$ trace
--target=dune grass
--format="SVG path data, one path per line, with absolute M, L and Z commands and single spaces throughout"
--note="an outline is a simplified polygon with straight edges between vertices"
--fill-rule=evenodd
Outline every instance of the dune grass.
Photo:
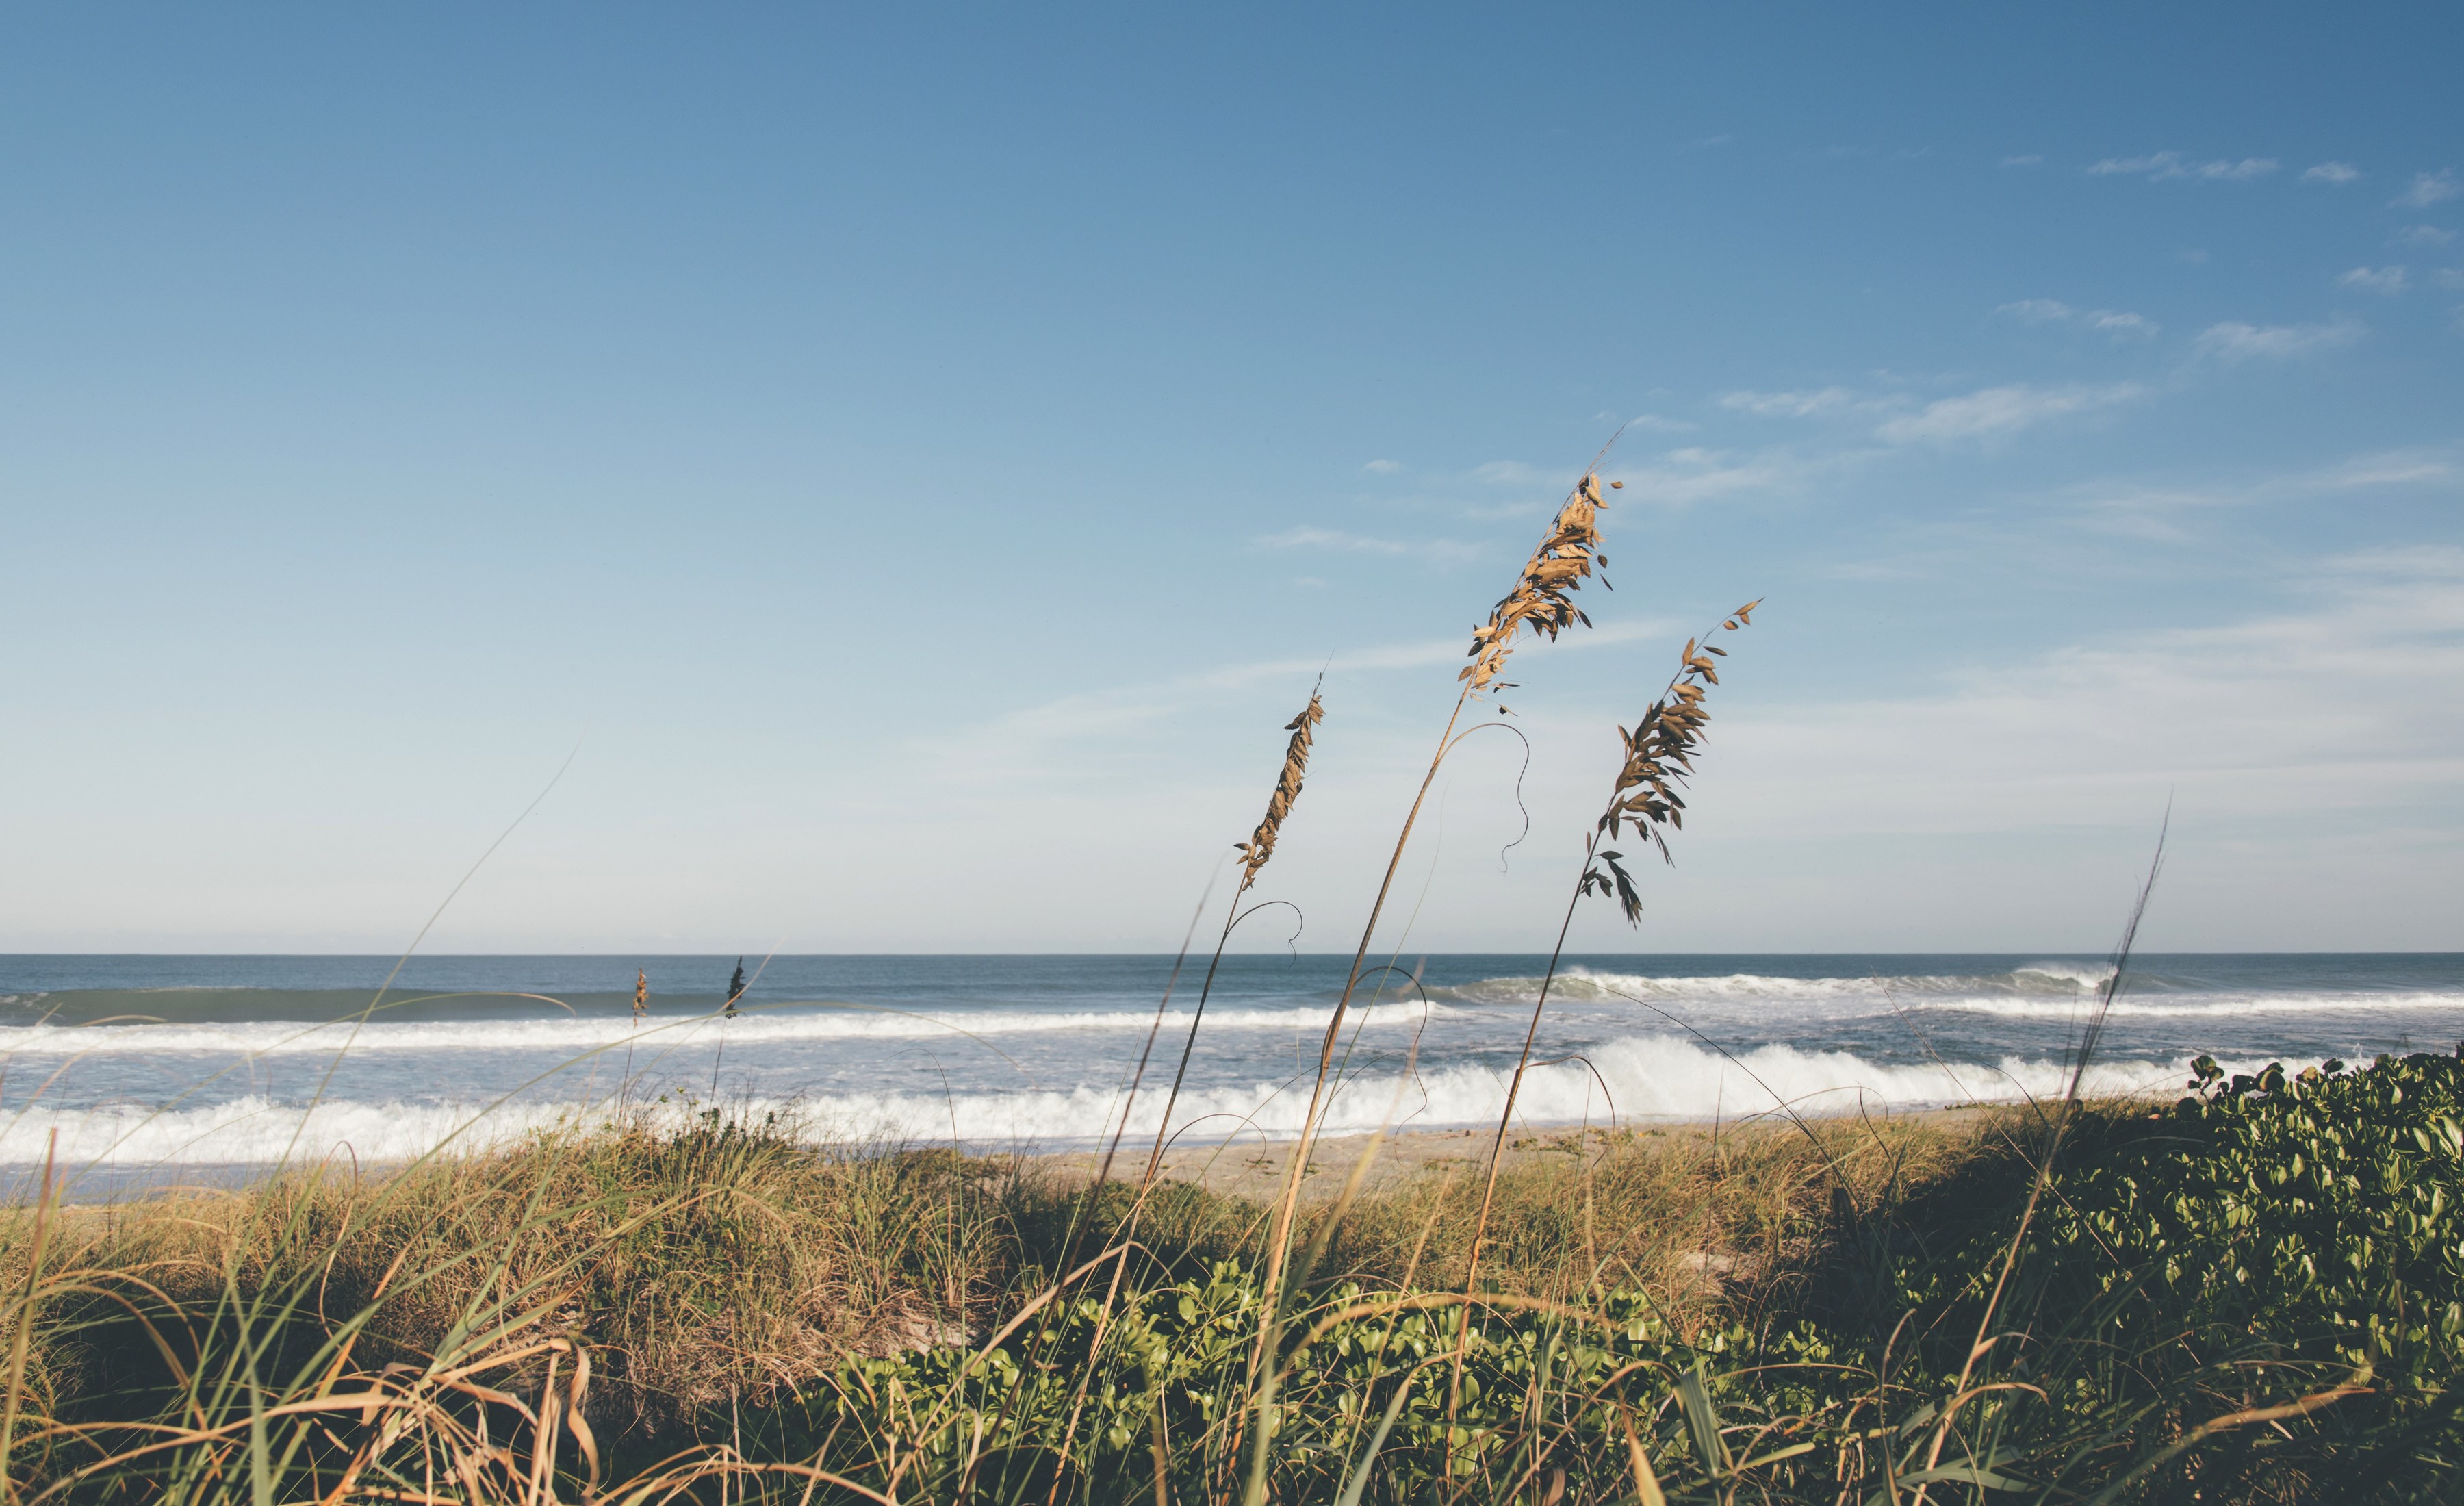
M 441 1446 L 469 1452 L 494 1397 L 536 1398 L 552 1361 L 588 1355 L 590 1379 L 561 1431 L 589 1438 L 605 1471 L 718 1445 L 717 1420 L 774 1413 L 860 1362 L 926 1350 L 967 1352 L 1051 1290 L 1071 1250 L 1103 1251 L 1137 1218 L 1129 1284 L 1144 1292 L 1262 1265 L 1272 1206 L 1182 1183 L 1089 1185 L 1081 1171 L 1032 1158 L 969 1158 L 951 1151 L 811 1145 L 778 1128 L 710 1116 L 684 1131 L 626 1124 L 363 1179 L 327 1167 L 229 1193 L 169 1195 L 101 1207 L 18 1208 L 0 1229 L 0 1279 L 36 1294 L 11 1326 L 29 1338 L 13 1481 L 55 1486 L 161 1428 L 207 1430 L 288 1406 L 316 1420 L 289 1467 L 320 1479 L 365 1409 L 314 1404 L 452 1374 L 409 1433 L 464 1414 Z M 1770 1307 L 1805 1280 L 1833 1236 L 1831 1168 L 1844 1168 L 1869 1198 L 1925 1185 L 1976 1154 L 1993 1115 L 1821 1125 L 1813 1140 L 1786 1127 L 1643 1131 L 1540 1140 L 1500 1175 L 1487 1283 L 1501 1293 L 1564 1303 L 1609 1286 L 1644 1296 L 1671 1332 L 1691 1335 Z M 1441 1163 L 1355 1200 L 1316 1263 L 1315 1286 L 1391 1294 L 1441 1290 L 1463 1273 L 1479 1179 Z M 73 1494 L 163 1485 L 217 1447 L 197 1438 L 87 1479 Z M 1309 1205 L 1301 1229 L 1312 1240 L 1330 1207 Z M 251 1428 L 220 1440 L 244 1454 Z

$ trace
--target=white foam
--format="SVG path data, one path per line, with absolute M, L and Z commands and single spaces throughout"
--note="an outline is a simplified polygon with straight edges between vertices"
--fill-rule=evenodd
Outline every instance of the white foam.
M 302 1164 L 338 1158 L 372 1163 L 409 1161 L 450 1143 L 458 1149 L 480 1149 L 584 1117 L 578 1104 L 532 1105 L 484 1112 L 472 1106 L 330 1101 L 306 1112 L 257 1096 L 203 1108 L 159 1111 L 125 1104 L 81 1111 L 38 1106 L 12 1114 L 0 1131 L 0 1163 L 31 1166 L 44 1162 L 56 1130 L 58 1163 L 64 1167 L 144 1168 L 157 1166 Z
M 2379 994 L 2202 996 L 2176 1000 L 2158 995 L 2134 999 L 2126 992 L 2109 1008 L 2114 1018 L 2236 1018 L 2265 1015 L 2281 1016 L 2437 1012 L 2464 1012 L 2464 996 L 2446 993 L 2398 995 Z M 2096 1008 L 2093 999 L 2083 998 L 2067 1002 L 2041 1002 L 2004 998 L 1969 998 L 1925 1001 L 1910 1007 L 1920 1010 L 1979 1013 L 2013 1018 L 2070 1021 L 2083 1018 Z
M 2068 1074 L 2056 1060 L 2007 1058 L 1992 1067 L 1877 1064 L 1846 1052 L 1768 1045 L 1729 1061 L 1685 1039 L 1650 1034 L 1613 1040 L 1589 1053 L 1590 1069 L 1571 1061 L 1536 1067 L 1527 1075 L 1517 1118 L 1531 1125 L 1603 1123 L 1618 1119 L 1705 1120 L 1769 1113 L 1784 1102 L 1801 1113 L 1819 1114 L 2058 1096 Z M 401 1162 L 451 1142 L 455 1149 L 483 1148 L 541 1131 L 599 1122 L 606 1108 L 574 1103 L 524 1103 L 483 1112 L 473 1105 L 330 1101 L 306 1112 L 252 1096 L 210 1107 L 154 1112 L 135 1107 L 23 1110 L 0 1126 L 0 1163 L 38 1164 L 55 1129 L 63 1164 L 122 1168 L 316 1162 L 348 1154 L 363 1163 Z M 777 1114 L 817 1135 L 998 1147 L 1059 1146 L 1101 1141 L 1119 1120 L 1117 1091 L 1083 1089 L 941 1095 L 851 1094 L 735 1105 L 737 1113 Z M 1345 1082 L 1333 1097 L 1324 1128 L 1330 1133 L 1493 1123 L 1504 1103 L 1506 1073 L 1462 1065 L 1409 1079 L 1372 1074 Z M 1184 1092 L 1174 1117 L 1188 1140 L 1223 1141 L 1248 1134 L 1287 1140 L 1298 1133 L 1309 1089 L 1306 1079 Z M 2112 1061 L 2092 1069 L 2085 1088 L 2098 1096 L 2178 1092 L 2189 1069 L 2186 1062 Z M 1128 1131 L 1133 1142 L 1153 1138 L 1165 1096 L 1151 1089 L 1140 1096 Z M 682 1122 L 686 1108 L 654 1105 L 648 1112 Z
M 1896 996 L 1956 994 L 2091 996 L 2101 987 L 2110 971 L 2078 964 L 2045 963 L 1999 974 L 1881 976 L 1803 978 L 1749 974 L 1666 977 L 1608 972 L 1574 965 L 1560 972 L 1551 986 L 1551 998 L 1570 1002 L 1637 1000 L 1826 1004 L 1846 1001 L 1871 1008 L 1886 1008 Z M 1431 990 L 1432 996 L 1476 1003 L 1529 1004 L 1537 995 L 1540 976 L 1492 978 Z
M 737 1017 L 651 1018 L 637 1029 L 626 1016 L 594 1016 L 485 1020 L 346 1022 L 306 1026 L 280 1022 L 166 1025 L 37 1026 L 0 1028 L 0 1054 L 53 1056 L 195 1053 L 274 1055 L 333 1052 L 345 1047 L 352 1052 L 539 1052 L 572 1056 L 637 1042 L 659 1049 L 723 1037 L 730 1048 L 815 1041 L 943 1038 L 1070 1031 L 1139 1031 L 1155 1025 L 1155 1010 L 1068 1011 L 899 1012 L 849 1007 L 824 1011 L 749 1011 Z M 1205 1030 L 1322 1030 L 1330 1005 L 1266 1008 L 1209 1008 Z M 1421 1020 L 1425 1007 L 1414 1002 L 1382 1004 L 1352 1011 L 1352 1019 L 1373 1026 L 1408 1025 Z M 1177 1008 L 1164 1014 L 1164 1030 L 1187 1030 L 1190 1014 Z
M 2013 969 L 2012 976 L 2017 980 L 2047 980 L 2057 987 L 2083 994 L 2094 994 L 2101 990 L 2114 976 L 2114 968 L 2109 964 L 2087 964 L 2064 962 L 2037 962 Z

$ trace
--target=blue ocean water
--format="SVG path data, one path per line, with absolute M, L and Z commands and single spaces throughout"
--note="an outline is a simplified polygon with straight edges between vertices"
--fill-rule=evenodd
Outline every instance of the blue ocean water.
M 1157 1024 L 1173 958 L 1141 956 L 823 956 L 746 960 L 753 980 L 732 1019 L 720 1013 L 734 957 L 417 957 L 379 997 L 394 960 L 368 956 L 0 956 L 0 1166 L 226 1168 L 336 1156 L 384 1163 L 637 1106 L 678 1116 L 711 1104 L 782 1116 L 815 1134 L 1003 1148 L 1086 1145 L 1123 1123 L 1126 1091 L 1152 1039 L 1152 1063 L 1126 1118 L 1133 1137 L 1152 1137 L 1199 997 L 1203 959 L 1189 965 Z M 1806 1113 L 1871 1112 L 2059 1092 L 2072 1044 L 2106 973 L 2101 957 L 2013 955 L 1586 956 L 1569 959 L 1553 990 L 1519 1113 L 1532 1124 L 1746 1117 L 1787 1102 Z M 2201 1052 L 2238 1068 L 2454 1048 L 2464 1032 L 2464 954 L 2144 955 L 2133 960 L 2088 1082 L 2094 1091 L 2173 1091 Z M 1344 1033 L 1331 1129 L 1493 1123 L 1546 959 L 1457 954 L 1406 960 L 1361 989 Z M 1247 955 L 1226 959 L 1207 1001 L 1171 1133 L 1213 1141 L 1294 1133 L 1348 957 Z M 637 1027 L 630 1008 L 637 969 L 649 976 L 650 1012 Z

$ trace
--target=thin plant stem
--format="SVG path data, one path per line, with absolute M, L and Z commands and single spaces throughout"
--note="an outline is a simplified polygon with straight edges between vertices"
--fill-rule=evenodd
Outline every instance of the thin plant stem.
M 1464 1306 L 1450 1376 L 1447 1413 L 1450 1440 L 1459 1404 L 1463 1363 L 1468 1350 L 1481 1255 L 1507 1134 L 1531 1060 L 1537 1033 L 1580 899 L 1596 888 L 1606 890 L 1612 881 L 1595 868 L 1603 836 L 1628 816 L 1644 831 L 1678 804 L 1664 786 L 1682 777 L 1700 721 L 1699 706 L 1679 697 L 1680 688 L 1700 675 L 1709 661 L 1697 655 L 1697 643 L 1708 644 L 1713 629 L 1687 643 L 1679 670 L 1627 740 L 1628 759 L 1613 789 L 1608 807 L 1586 838 L 1582 860 L 1535 1001 L 1490 1148 L 1482 1195 L 1467 1251 L 1463 1285 Z M 1630 920 L 1639 919 L 1639 903 L 1623 873 L 1607 855 Z M 1756 602 L 1728 616 L 1728 629 L 1749 621 Z M 1627 793 L 1644 787 L 1641 797 Z
M 1569 497 L 1514 587 L 1474 634 L 1469 665 L 1461 673 L 1462 688 L 1399 831 L 1324 1037 L 1303 1119 L 1277 1204 L 1267 1245 L 1260 1331 L 1251 1358 L 1251 1457 L 1242 1506 L 1262 1506 L 1265 1491 L 1274 1392 L 1289 1243 L 1301 1186 L 1325 1104 L 1331 1066 L 1365 962 L 1415 825 L 1444 759 L 1453 745 L 1463 709 L 1478 693 L 1506 685 L 1499 676 L 1523 627 L 1551 639 L 1568 625 L 1590 622 L 1570 599 L 1597 558 L 1596 511 L 1603 504 L 1595 468 L 1618 435 L 1611 435 Z
M 1967 1396 L 1975 1365 L 1992 1345 L 1988 1334 L 2015 1270 L 2026 1234 L 2050 1185 L 2060 1150 L 2077 1109 L 2084 1074 L 2098 1048 L 2106 1020 L 2124 978 L 2137 933 L 2161 871 L 2169 822 L 2168 808 L 2145 879 L 2135 899 L 2096 1007 L 2081 1035 L 2065 1092 L 2056 1111 L 2046 1149 L 2035 1169 L 2027 1197 L 1976 1328 L 1925 1456 L 1925 1470 L 1935 1469 L 1948 1439 L 1959 1404 Z M 1924 1506 L 1929 1486 L 1920 1485 L 1912 1506 Z
M 14 1498 L 11 1476 L 16 1425 L 21 1408 L 26 1370 L 55 1198 L 55 1181 L 58 1130 L 55 1127 L 49 1135 L 43 1177 L 35 1213 L 25 1290 L 15 1313 L 11 1340 L 5 1400 L 0 1403 L 0 1501 Z

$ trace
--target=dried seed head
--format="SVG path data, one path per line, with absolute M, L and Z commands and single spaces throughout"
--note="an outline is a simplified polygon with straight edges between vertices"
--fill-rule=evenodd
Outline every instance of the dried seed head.
M 1236 850 L 1245 853 L 1242 887 L 1246 890 L 1271 856 L 1280 828 L 1299 796 L 1312 742 L 1312 729 L 1324 717 L 1320 697 L 1314 691 L 1307 707 L 1285 727 L 1291 732 L 1285 762 L 1265 816 L 1248 842 L 1236 844 Z
M 1726 657 L 1726 650 L 1689 638 L 1681 657 L 1681 667 L 1661 698 L 1654 701 L 1632 730 L 1618 728 L 1627 751 L 1609 804 L 1596 828 L 1613 840 L 1628 826 L 1670 859 L 1664 831 L 1682 830 L 1684 803 L 1678 789 L 1692 771 L 1691 759 L 1699 750 L 1709 716 L 1705 704 L 1706 686 L 1719 684 L 1714 656 Z M 1630 923 L 1640 919 L 1640 899 L 1616 852 L 1601 853 L 1603 867 L 1587 873 L 1582 891 L 1615 892 Z M 1750 624 L 1750 611 L 1760 605 L 1759 599 L 1738 609 L 1714 631 L 1733 631 Z
M 1476 630 L 1468 654 L 1472 661 L 1458 675 L 1475 693 L 1494 683 L 1512 650 L 1517 631 L 1528 624 L 1536 634 L 1552 638 L 1576 621 L 1590 627 L 1589 617 L 1573 606 L 1571 596 L 1596 563 L 1605 567 L 1605 558 L 1598 555 L 1597 512 L 1604 504 L 1596 474 L 1586 474 L 1571 495 L 1524 570 L 1513 590 L 1497 605 L 1487 622 Z

